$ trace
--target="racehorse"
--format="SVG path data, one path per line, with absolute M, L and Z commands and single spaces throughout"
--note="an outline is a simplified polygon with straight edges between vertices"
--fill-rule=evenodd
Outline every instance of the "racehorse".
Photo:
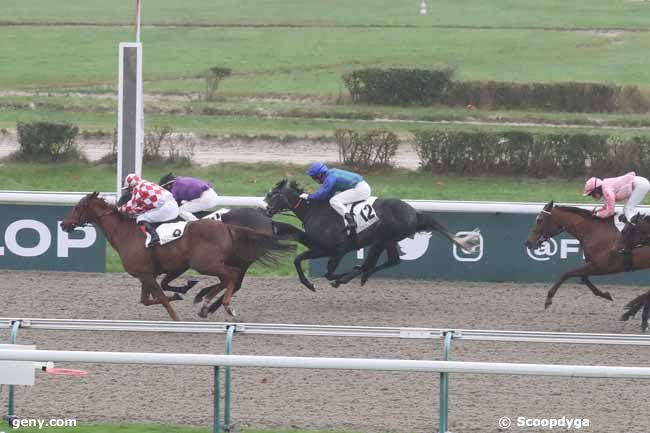
M 601 292 L 587 277 L 594 275 L 604 275 L 624 272 L 631 270 L 626 264 L 624 257 L 620 255 L 613 255 L 612 252 L 620 235 L 614 223 L 614 217 L 603 219 L 596 217 L 590 211 L 574 207 L 564 206 L 557 206 L 551 201 L 543 209 L 537 217 L 525 243 L 526 247 L 533 249 L 537 248 L 550 238 L 566 231 L 580 241 L 585 259 L 585 264 L 562 274 L 557 282 L 550 288 L 545 303 L 545 309 L 552 305 L 552 299 L 561 284 L 568 279 L 574 277 L 579 277 L 595 295 L 608 300 L 613 300 L 609 292 Z M 641 269 L 650 267 L 650 247 L 634 249 L 630 260 L 633 269 Z
M 178 275 L 188 269 L 193 269 L 201 274 L 219 277 L 220 283 L 209 287 L 200 314 L 203 318 L 222 304 L 228 314 L 234 316 L 235 312 L 231 305 L 232 296 L 249 265 L 256 261 L 272 265 L 277 263 L 279 256 L 295 251 L 295 246 L 285 243 L 282 238 L 243 227 L 229 225 L 213 220 L 200 220 L 188 224 L 182 237 L 170 243 L 149 249 L 145 248 L 145 235 L 133 219 L 118 213 L 116 207 L 108 203 L 95 192 L 83 197 L 61 224 L 63 231 L 70 232 L 77 226 L 93 223 L 99 226 L 109 243 L 118 253 L 126 271 L 141 281 L 141 302 L 145 305 L 163 304 L 172 319 L 179 320 L 170 302 L 182 298 L 177 294 L 167 298 L 155 277 L 161 274 Z M 224 294 L 216 307 L 210 306 L 209 302 L 224 288 Z
M 220 213 L 220 219 L 223 223 L 228 224 L 246 227 L 268 235 L 275 235 L 294 240 L 304 244 L 307 242 L 304 232 L 296 227 L 290 224 L 282 222 L 274 221 L 260 208 L 245 207 L 231 209 L 224 213 Z M 172 286 L 170 283 L 184 273 L 188 268 L 183 269 L 181 268 L 172 273 L 166 274 L 161 281 L 160 284 L 163 290 L 181 294 L 185 294 L 199 282 L 195 279 L 188 279 L 184 286 Z M 126 189 L 123 193 L 117 203 L 118 208 L 130 199 L 132 194 L 130 189 Z M 201 302 L 203 298 L 209 291 L 211 287 L 206 287 L 197 294 L 194 299 L 195 304 Z M 208 313 L 211 313 L 217 310 L 221 304 L 224 296 L 220 296 L 209 308 Z M 246 269 L 244 271 L 234 290 L 234 294 L 240 289 Z M 210 214 L 212 212 L 198 212 L 194 215 L 200 219 Z
M 326 277 L 334 287 L 347 283 L 360 274 L 362 286 L 372 274 L 380 270 L 398 265 L 400 261 L 399 241 L 422 231 L 436 231 L 461 248 L 468 251 L 474 250 L 478 243 L 478 233 L 459 236 L 452 234 L 430 215 L 418 212 L 405 202 L 397 199 L 377 199 L 367 212 L 376 212 L 379 221 L 354 236 L 348 236 L 342 218 L 332 209 L 327 201 L 305 201 L 299 197 L 303 190 L 297 182 L 284 179 L 277 183 L 266 196 L 267 213 L 271 216 L 285 210 L 291 210 L 303 223 L 308 250 L 298 255 L 293 261 L 302 284 L 314 292 L 316 287 L 305 277 L 301 264 L 303 260 L 329 256 Z M 333 274 L 346 253 L 366 246 L 370 247 L 367 257 L 363 264 L 352 271 L 341 275 Z M 379 266 L 375 266 L 383 250 L 387 252 L 387 261 Z

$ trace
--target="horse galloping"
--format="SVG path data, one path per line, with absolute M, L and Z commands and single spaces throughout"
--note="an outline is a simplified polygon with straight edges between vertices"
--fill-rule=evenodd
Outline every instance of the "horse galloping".
M 282 238 L 242 227 L 233 226 L 210 220 L 202 220 L 189 223 L 182 237 L 170 243 L 149 249 L 145 248 L 145 236 L 134 220 L 118 213 L 116 207 L 108 203 L 95 192 L 83 197 L 60 225 L 65 232 L 71 232 L 75 227 L 91 223 L 97 224 L 110 244 L 118 253 L 126 271 L 141 282 L 141 302 L 145 305 L 163 304 L 172 320 L 180 320 L 169 302 L 183 298 L 176 294 L 171 297 L 166 296 L 155 278 L 161 274 L 180 275 L 179 270 L 193 269 L 204 275 L 217 276 L 221 283 L 210 286 L 200 313 L 203 318 L 222 304 L 227 313 L 234 316 L 235 312 L 231 305 L 232 296 L 249 265 L 256 261 L 274 265 L 281 254 L 295 251 L 295 246 L 284 242 Z M 211 310 L 210 301 L 224 288 L 225 292 L 216 308 Z
M 276 184 L 266 196 L 267 212 L 271 216 L 285 210 L 291 211 L 304 223 L 305 243 L 309 249 L 297 256 L 294 261 L 301 283 L 314 292 L 316 287 L 305 277 L 301 264 L 303 260 L 329 256 L 326 277 L 334 287 L 348 282 L 360 274 L 362 286 L 372 274 L 380 270 L 398 265 L 400 261 L 400 251 L 398 242 L 419 232 L 428 231 L 436 231 L 461 248 L 468 251 L 474 250 L 478 243 L 478 232 L 465 235 L 454 235 L 431 216 L 418 212 L 406 202 L 398 199 L 377 199 L 373 205 L 373 210 L 379 219 L 376 223 L 352 237 L 347 235 L 343 219 L 332 209 L 327 201 L 305 201 L 299 197 L 303 190 L 295 181 L 289 182 L 285 179 Z M 334 272 L 346 253 L 366 246 L 370 247 L 366 259 L 361 266 L 345 274 L 336 275 Z M 387 252 L 386 262 L 378 266 L 376 264 L 383 251 Z
M 611 301 L 611 295 L 607 292 L 602 292 L 590 281 L 589 276 L 596 275 L 605 275 L 626 272 L 630 269 L 624 257 L 613 253 L 620 234 L 614 223 L 614 217 L 603 219 L 596 217 L 590 211 L 575 207 L 563 206 L 557 206 L 551 201 L 543 209 L 537 217 L 525 244 L 530 249 L 539 248 L 546 240 L 563 232 L 567 232 L 579 240 L 583 250 L 585 262 L 582 266 L 569 270 L 562 274 L 557 282 L 549 289 L 545 304 L 546 309 L 552 304 L 552 299 L 563 282 L 572 277 L 579 277 L 595 295 Z M 643 247 L 634 250 L 630 260 L 633 269 L 642 269 L 650 267 L 650 247 Z

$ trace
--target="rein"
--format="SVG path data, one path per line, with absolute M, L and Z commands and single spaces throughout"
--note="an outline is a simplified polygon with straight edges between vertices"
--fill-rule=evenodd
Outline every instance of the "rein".
M 303 200 L 302 198 L 299 198 L 298 202 L 293 206 L 293 209 L 296 209 L 302 204 Z

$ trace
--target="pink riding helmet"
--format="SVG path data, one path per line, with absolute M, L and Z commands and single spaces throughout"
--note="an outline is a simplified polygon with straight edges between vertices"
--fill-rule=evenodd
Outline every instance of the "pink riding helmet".
M 592 177 L 586 181 L 584 188 L 583 196 L 590 196 L 593 192 L 594 190 L 600 186 L 602 186 L 603 181 L 600 179 L 596 177 Z
M 141 182 L 141 178 L 136 174 L 132 173 L 127 175 L 124 182 L 124 186 L 122 189 L 132 188 L 140 182 Z

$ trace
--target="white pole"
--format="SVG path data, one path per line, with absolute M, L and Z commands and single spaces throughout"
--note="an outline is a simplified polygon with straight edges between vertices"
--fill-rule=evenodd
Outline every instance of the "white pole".
M 135 22 L 136 30 L 136 42 L 140 43 L 140 37 L 141 17 L 141 0 L 136 0 L 136 18 Z

